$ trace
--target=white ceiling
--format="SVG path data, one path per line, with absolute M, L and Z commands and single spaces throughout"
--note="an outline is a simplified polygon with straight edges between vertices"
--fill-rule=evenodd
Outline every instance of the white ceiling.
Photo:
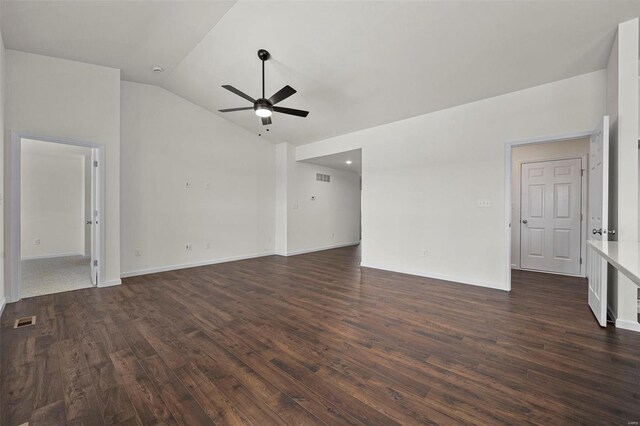
M 355 150 L 347 151 L 319 157 L 302 160 L 304 162 L 341 170 L 355 172 L 361 175 L 362 170 L 361 149 L 357 149 Z M 346 164 L 346 161 L 351 161 L 351 164 Z
M 122 79 L 158 85 L 210 30 L 231 7 L 235 1 L 141 1 L 137 0 L 121 1 L 12 1 L 2 0 L 2 35 L 7 48 L 122 69 Z M 160 66 L 165 69 L 165 73 L 155 74 L 150 69 L 154 66 Z
M 221 114 L 217 109 L 247 106 L 248 102 L 219 87 L 229 83 L 255 98 L 260 94 L 260 64 L 255 51 L 266 47 L 273 55 L 266 68 L 267 97 L 288 83 L 299 91 L 280 105 L 311 111 L 307 119 L 275 114 L 270 132 L 261 134 L 272 141 L 303 144 L 554 81 L 604 68 L 617 23 L 640 15 L 640 1 L 628 1 L 511 1 L 389 2 L 369 1 L 347 2 L 306 1 L 302 2 L 240 1 L 229 8 L 230 3 L 208 2 L 66 2 L 62 3 L 2 1 L 2 27 L 6 47 L 122 68 L 125 79 L 161 84 L 173 92 L 253 132 L 262 132 L 258 118 L 250 111 Z M 149 75 L 148 68 L 158 63 L 168 69 L 160 76 Z

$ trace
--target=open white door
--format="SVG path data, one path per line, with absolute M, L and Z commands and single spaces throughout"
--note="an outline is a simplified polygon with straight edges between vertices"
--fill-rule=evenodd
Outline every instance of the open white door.
M 601 122 L 594 131 L 590 138 L 588 209 L 588 225 L 587 230 L 589 239 L 607 241 L 608 215 L 609 135 L 609 116 L 604 116 Z M 607 261 L 596 253 L 594 249 L 588 247 L 587 264 L 587 276 L 589 285 L 588 294 L 588 303 L 596 318 L 602 327 L 606 327 L 607 311 Z
M 99 209 L 98 202 L 98 187 L 99 189 L 98 180 L 99 176 L 98 169 L 98 149 L 92 149 L 91 160 L 91 214 L 87 221 L 90 222 L 91 244 L 91 279 L 94 286 L 97 286 L 98 280 L 99 238 L 98 234 L 99 230 L 98 223 L 99 219 L 98 214 Z

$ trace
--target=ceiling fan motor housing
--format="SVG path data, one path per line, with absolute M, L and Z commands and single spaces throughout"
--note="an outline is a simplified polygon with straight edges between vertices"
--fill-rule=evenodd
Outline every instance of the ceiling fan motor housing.
M 273 111 L 273 106 L 269 100 L 263 98 L 257 99 L 254 105 L 254 110 L 263 109 L 267 109 L 271 111 Z
M 270 58 L 270 54 L 267 50 L 263 49 L 259 49 L 257 53 L 260 60 L 265 61 L 269 59 Z

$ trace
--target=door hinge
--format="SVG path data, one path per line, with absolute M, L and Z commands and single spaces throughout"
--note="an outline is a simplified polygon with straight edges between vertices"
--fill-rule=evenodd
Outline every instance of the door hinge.
M 584 176 L 584 174 L 586 170 L 587 169 L 581 169 L 581 176 Z
M 580 221 L 583 221 L 583 215 L 581 212 L 580 217 Z
M 582 265 L 583 261 L 582 257 L 581 259 L 580 257 L 580 263 L 579 261 L 580 265 Z
M 93 266 L 98 266 L 98 260 L 94 260 L 93 262 Z
M 98 167 L 98 161 L 94 161 L 93 164 L 94 167 Z

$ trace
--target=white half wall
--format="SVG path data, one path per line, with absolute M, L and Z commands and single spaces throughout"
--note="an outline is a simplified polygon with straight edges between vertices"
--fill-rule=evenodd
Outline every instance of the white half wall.
M 26 259 L 61 256 L 62 255 L 84 255 L 84 247 L 85 169 L 85 157 L 76 155 L 46 155 L 28 152 L 23 145 L 21 175 L 21 259 Z
M 122 81 L 122 120 L 121 259 L 123 277 L 127 276 L 275 253 L 275 148 L 273 144 L 159 87 Z M 188 243 L 192 246 L 190 251 L 185 250 Z
M 13 184 L 8 174 L 11 155 L 11 132 L 62 140 L 80 141 L 105 145 L 106 195 L 105 218 L 106 233 L 105 274 L 104 278 L 105 284 L 120 283 L 120 169 L 120 71 L 116 69 L 11 50 L 6 50 L 6 99 L 5 122 L 5 194 Z M 10 291 L 8 284 L 17 271 L 10 270 L 11 260 L 5 249 L 5 290 Z M 5 234 L 8 233 L 10 221 L 9 203 L 5 203 Z
M 588 138 L 578 139 L 556 142 L 534 144 L 517 146 L 512 149 L 512 176 L 511 209 L 512 213 L 511 220 L 512 225 L 511 242 L 511 265 L 515 268 L 520 268 L 520 234 L 519 230 L 521 201 L 521 166 L 524 162 L 539 161 L 544 161 L 557 159 L 580 158 L 585 155 L 589 155 L 589 146 L 590 142 Z M 583 169 L 587 168 L 587 164 L 583 164 Z M 586 240 L 583 234 L 581 239 Z
M 362 147 L 363 184 L 362 199 L 362 265 L 367 266 L 507 290 L 507 265 L 510 249 L 505 243 L 505 157 L 505 143 L 513 141 L 592 130 L 604 113 L 605 85 L 605 71 L 600 71 L 544 85 L 353 133 L 298 147 L 295 159 L 300 160 Z M 478 208 L 478 200 L 489 200 L 490 208 Z

